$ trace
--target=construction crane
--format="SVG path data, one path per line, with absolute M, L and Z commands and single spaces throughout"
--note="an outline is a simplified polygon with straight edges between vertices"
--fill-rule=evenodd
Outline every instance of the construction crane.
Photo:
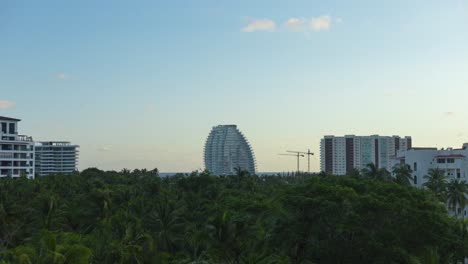
M 305 157 L 305 155 L 300 153 L 295 153 L 297 154 L 278 154 L 280 155 L 289 156 L 293 156 L 297 157 L 297 172 L 299 172 L 300 166 L 300 165 L 299 161 L 300 157 Z M 290 152 L 292 151 L 288 151 L 286 152 Z
M 296 153 L 296 155 L 300 154 L 307 155 L 308 159 L 308 172 L 310 175 L 310 156 L 315 154 L 309 151 L 311 150 L 309 148 L 307 152 L 293 151 L 286 151 L 292 153 Z

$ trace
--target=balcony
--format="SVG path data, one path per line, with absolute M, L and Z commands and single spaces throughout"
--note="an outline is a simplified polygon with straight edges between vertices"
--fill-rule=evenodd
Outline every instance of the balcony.
M 14 154 L 12 153 L 0 153 L 0 159 L 12 159 L 14 158 Z
M 34 156 L 24 153 L 20 154 L 13 152 L 0 152 L 0 161 L 4 160 L 11 161 L 27 161 L 35 159 L 32 157 Z
M 17 137 L 17 141 L 20 141 L 33 142 L 33 140 L 31 136 L 19 135 Z

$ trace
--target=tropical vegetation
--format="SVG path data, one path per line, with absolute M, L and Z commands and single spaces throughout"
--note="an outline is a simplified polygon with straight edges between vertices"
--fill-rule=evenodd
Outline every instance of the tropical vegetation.
M 370 166 L 365 174 L 355 170 L 349 177 L 336 177 L 323 173 L 315 175 L 299 174 L 290 177 L 250 175 L 240 169 L 232 176 L 212 176 L 206 171 L 160 178 L 157 170 L 148 171 L 144 170 L 102 171 L 95 168 L 87 169 L 75 175 L 59 175 L 39 177 L 34 180 L 5 178 L 0 179 L 0 263 L 61 263 L 162 263 L 199 264 L 224 263 L 228 264 L 309 263 L 454 263 L 468 255 L 468 232 L 466 222 L 448 215 L 444 204 L 439 202 L 439 195 L 431 190 L 416 189 L 407 184 L 411 174 L 404 168 L 395 169 L 399 180 L 390 178 L 390 173 L 376 170 Z M 463 204 L 464 199 L 446 194 L 451 204 Z

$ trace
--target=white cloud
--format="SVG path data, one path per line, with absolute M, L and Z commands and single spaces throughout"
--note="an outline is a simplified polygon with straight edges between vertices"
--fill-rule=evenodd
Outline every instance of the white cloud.
M 342 22 L 342 18 L 337 18 L 335 19 L 327 15 L 322 15 L 324 16 L 314 17 L 309 19 L 292 17 L 286 20 L 283 25 L 287 30 L 296 31 L 316 31 L 314 32 L 329 30 L 334 22 L 337 24 Z
M 56 76 L 56 78 L 62 80 L 66 80 L 70 79 L 71 76 L 69 74 L 63 73 L 58 73 Z
M 15 103 L 10 101 L 4 101 L 0 100 L 0 109 L 5 109 L 10 108 L 15 106 Z
M 249 19 L 247 21 L 247 25 L 243 28 L 240 30 L 243 32 L 266 31 L 274 31 L 276 28 L 276 24 L 273 20 L 267 19 Z
M 284 27 L 290 30 L 295 31 L 299 31 L 304 29 L 304 24 L 306 21 L 305 19 L 301 18 L 290 18 L 284 23 Z
M 330 16 L 326 15 L 324 16 L 317 17 L 315 18 L 311 18 L 310 23 L 309 21 L 309 26 L 311 30 L 316 31 L 329 30 L 331 26 L 332 22 L 332 20 Z
M 112 148 L 112 146 L 110 145 L 106 145 L 108 146 L 102 146 L 97 149 L 98 151 L 102 152 L 106 152 L 111 150 Z

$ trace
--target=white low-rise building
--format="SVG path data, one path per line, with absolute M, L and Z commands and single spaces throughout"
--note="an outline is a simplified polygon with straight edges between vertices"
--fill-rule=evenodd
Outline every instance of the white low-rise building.
M 34 178 L 34 145 L 32 137 L 22 135 L 18 135 L 18 122 L 21 120 L 13 118 L 0 116 L 0 177 L 17 177 L 24 176 L 30 178 Z
M 412 171 L 413 181 L 413 185 L 421 189 L 427 181 L 425 177 L 430 169 L 438 169 L 442 171 L 447 178 L 447 181 L 456 180 L 468 182 L 468 143 L 465 143 L 462 148 L 458 149 L 450 148 L 443 149 L 431 148 L 412 148 L 405 151 L 399 151 L 394 159 L 394 165 L 399 164 L 408 164 Z M 468 208 L 465 208 L 463 213 L 461 208 L 457 208 L 458 213 L 466 217 L 468 216 Z

